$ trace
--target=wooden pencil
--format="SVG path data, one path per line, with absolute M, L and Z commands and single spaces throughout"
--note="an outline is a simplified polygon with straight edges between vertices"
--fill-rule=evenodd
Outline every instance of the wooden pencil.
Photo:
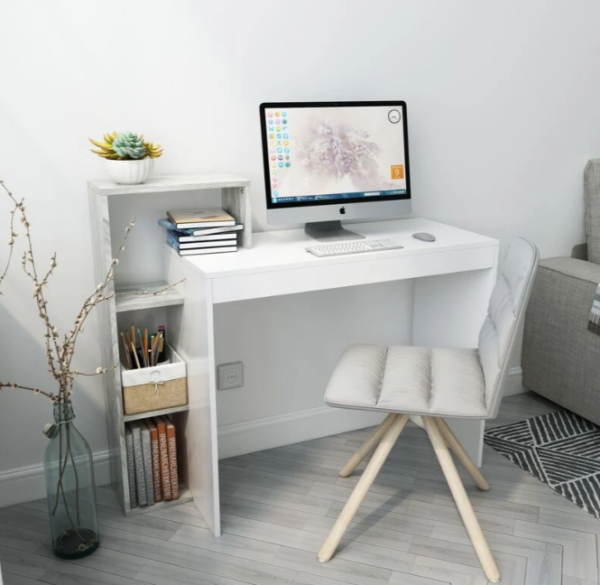
M 137 355 L 137 351 L 134 343 L 131 344 L 131 345 L 136 364 L 138 369 L 141 369 L 140 363 Z
M 132 366 L 129 354 L 129 351 L 125 338 L 124 334 L 121 330 L 120 334 L 122 341 L 124 349 L 124 356 L 128 369 L 132 369 Z
M 143 367 L 148 367 L 147 358 L 144 352 L 143 345 L 142 337 L 139 327 L 137 330 L 137 336 L 139 344 L 141 355 L 142 353 L 142 361 Z

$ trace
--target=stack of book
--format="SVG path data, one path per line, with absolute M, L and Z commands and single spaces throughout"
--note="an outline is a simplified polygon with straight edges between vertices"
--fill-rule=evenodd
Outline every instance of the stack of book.
M 202 209 L 198 210 L 183 210 L 167 211 L 167 218 L 159 220 L 158 224 L 167 229 L 167 243 L 171 246 L 182 256 L 231 252 L 237 251 L 237 232 L 243 228 L 243 224 L 236 224 L 235 218 L 222 209 Z
M 179 488 L 176 441 L 176 430 L 174 425 L 168 417 L 162 416 L 126 423 L 126 445 L 130 499 L 131 507 L 149 506 L 162 501 L 175 500 L 179 499 Z

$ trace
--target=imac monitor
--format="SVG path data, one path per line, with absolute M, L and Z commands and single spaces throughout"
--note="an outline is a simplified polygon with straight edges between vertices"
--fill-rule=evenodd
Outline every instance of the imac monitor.
M 406 111 L 406 104 L 402 101 L 368 102 L 262 103 L 260 111 L 268 223 L 273 224 L 306 223 L 306 233 L 317 239 L 354 239 L 363 237 L 342 228 L 340 220 L 365 220 L 386 219 L 411 214 L 411 200 Z

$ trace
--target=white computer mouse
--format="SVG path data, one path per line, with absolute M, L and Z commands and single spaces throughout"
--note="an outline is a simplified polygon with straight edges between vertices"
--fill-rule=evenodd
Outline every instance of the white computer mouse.
M 435 242 L 437 238 L 433 235 L 429 233 L 423 232 L 418 232 L 420 233 L 416 233 L 412 234 L 413 238 L 427 242 Z

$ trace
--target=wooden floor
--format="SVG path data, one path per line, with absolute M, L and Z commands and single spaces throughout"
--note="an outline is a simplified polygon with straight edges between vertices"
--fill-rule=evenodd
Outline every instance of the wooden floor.
M 362 430 L 225 460 L 221 463 L 223 537 L 214 539 L 192 503 L 128 519 L 121 514 L 111 489 L 100 488 L 101 548 L 92 556 L 74 563 L 55 560 L 50 550 L 45 502 L 0 509 L 0 558 L 6 585 L 61 584 L 154 585 L 235 585 L 241 583 L 259 585 L 339 585 L 343 583 L 358 585 L 480 585 L 486 582 L 423 430 L 407 427 L 356 517 L 337 555 L 328 564 L 317 563 L 316 554 L 365 465 L 351 478 L 339 479 L 337 472 L 370 431 Z M 506 585 L 589 585 L 598 583 L 598 550 L 600 523 L 486 446 L 483 470 L 492 487 L 491 493 L 479 493 L 465 476 L 465 483 Z M 496 426 L 553 410 L 554 406 L 529 393 L 505 399 Z

